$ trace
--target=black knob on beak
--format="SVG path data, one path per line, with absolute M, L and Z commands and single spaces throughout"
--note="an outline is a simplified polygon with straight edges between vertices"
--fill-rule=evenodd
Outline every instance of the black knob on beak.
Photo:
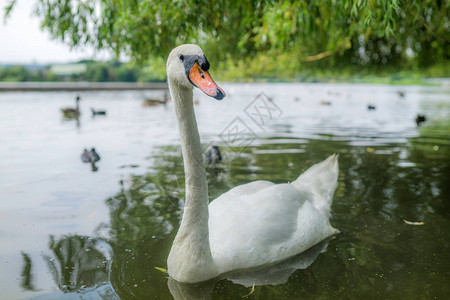
M 216 95 L 213 97 L 218 100 L 222 100 L 225 96 L 225 95 L 220 89 L 216 89 Z

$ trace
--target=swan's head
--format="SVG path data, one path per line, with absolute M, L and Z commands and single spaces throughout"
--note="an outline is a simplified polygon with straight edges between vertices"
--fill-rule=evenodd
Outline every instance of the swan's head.
M 206 94 L 218 100 L 222 100 L 225 96 L 225 92 L 217 85 L 211 77 L 208 72 L 210 66 L 208 61 L 202 50 L 199 46 L 191 44 L 184 44 L 173 49 L 169 55 L 167 62 L 167 72 L 169 83 L 188 88 L 192 88 L 192 86 L 198 87 L 200 89 Z

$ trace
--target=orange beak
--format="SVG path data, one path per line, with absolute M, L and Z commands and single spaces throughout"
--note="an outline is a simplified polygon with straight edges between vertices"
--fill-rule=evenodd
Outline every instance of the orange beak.
M 216 84 L 208 72 L 201 69 L 200 65 L 196 62 L 195 62 L 189 73 L 189 78 L 193 84 L 203 91 L 205 94 L 218 100 L 222 100 L 226 95 L 224 91 Z

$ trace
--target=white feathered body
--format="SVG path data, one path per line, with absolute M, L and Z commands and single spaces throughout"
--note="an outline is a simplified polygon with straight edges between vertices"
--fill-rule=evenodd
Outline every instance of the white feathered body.
M 295 181 L 289 184 L 277 184 L 267 181 L 257 181 L 238 186 L 225 193 L 210 203 L 209 208 L 209 224 L 210 244 L 212 256 L 221 274 L 231 271 L 269 265 L 283 260 L 303 252 L 326 238 L 339 232 L 329 224 L 329 213 L 333 195 L 337 185 L 337 156 L 332 156 L 323 162 L 312 167 Z

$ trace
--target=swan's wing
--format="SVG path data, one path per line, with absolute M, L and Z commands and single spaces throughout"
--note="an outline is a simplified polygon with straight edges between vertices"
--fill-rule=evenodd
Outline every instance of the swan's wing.
M 269 181 L 259 180 L 237 186 L 233 188 L 221 195 L 212 202 L 223 201 L 227 201 L 227 199 L 232 199 L 239 198 L 245 196 L 247 196 L 260 191 L 269 187 L 275 185 L 275 184 Z
M 296 180 L 290 183 L 300 190 L 310 191 L 313 195 L 312 202 L 317 209 L 325 214 L 329 217 L 333 196 L 338 184 L 338 154 L 333 154 L 323 161 L 312 166 L 298 177 Z
M 334 233 L 334 229 L 330 225 L 325 215 L 316 209 L 310 200 L 312 195 L 306 191 L 302 191 L 289 184 L 270 185 L 266 183 L 258 183 L 266 187 L 256 192 L 247 194 L 243 193 L 235 193 L 242 196 L 232 198 L 228 196 L 224 198 L 220 197 L 211 203 L 209 207 L 210 216 L 209 221 L 210 240 L 211 252 L 222 273 L 227 271 L 271 264 L 293 256 L 306 250 Z M 248 192 L 252 189 L 243 188 Z

